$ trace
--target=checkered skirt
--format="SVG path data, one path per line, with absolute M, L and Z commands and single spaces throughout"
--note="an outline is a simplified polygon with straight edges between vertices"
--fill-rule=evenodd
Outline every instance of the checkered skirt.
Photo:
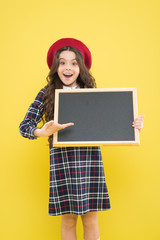
M 98 147 L 68 147 L 56 148 L 52 147 L 50 150 L 50 181 L 49 204 L 49 215 L 55 215 L 72 214 L 81 215 L 91 211 L 98 211 L 110 209 L 110 204 L 108 192 L 105 180 L 104 170 L 103 165 L 100 148 Z

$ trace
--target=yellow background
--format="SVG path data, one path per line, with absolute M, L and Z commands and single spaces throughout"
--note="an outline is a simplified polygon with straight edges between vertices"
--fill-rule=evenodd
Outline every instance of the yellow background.
M 46 77 L 49 71 L 46 62 L 46 54 L 51 44 L 62 37 L 73 37 L 81 40 L 88 46 L 92 53 L 93 61 L 91 71 L 96 79 L 98 87 L 136 87 L 138 94 L 138 112 L 145 115 L 144 122 L 144 128 L 140 135 L 141 145 L 137 147 L 103 147 L 102 150 L 106 179 L 112 207 L 110 211 L 99 212 L 99 224 L 101 240 L 130 240 L 135 239 L 156 240 L 160 239 L 159 219 L 160 215 L 160 181 L 159 126 L 160 112 L 159 108 L 160 94 L 160 0 L 100 0 L 96 1 L 86 0 L 77 1 L 51 0 L 42 1 L 38 0 L 13 1 L 9 0 L 1 2 L 0 13 L 1 36 L 0 41 L 0 75 L 1 130 L 0 183 L 0 239 L 4 240 L 13 239 L 33 240 L 50 239 L 60 240 L 60 216 L 54 217 L 48 215 L 49 181 L 49 153 L 47 143 L 47 139 L 29 140 L 21 137 L 18 130 L 19 124 L 23 119 L 30 104 L 34 99 L 39 90 L 46 84 Z M 81 220 L 79 216 L 77 227 L 78 240 L 83 240 L 83 230 Z

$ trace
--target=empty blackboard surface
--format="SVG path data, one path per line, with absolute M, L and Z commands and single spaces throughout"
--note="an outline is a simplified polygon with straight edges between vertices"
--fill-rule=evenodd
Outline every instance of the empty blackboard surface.
M 55 106 L 54 121 L 60 123 L 64 123 L 73 122 L 74 126 L 69 127 L 59 131 L 54 134 L 53 146 L 85 146 L 118 145 L 139 145 L 139 137 L 138 130 L 132 127 L 132 123 L 134 120 L 134 118 L 138 116 L 137 111 L 137 105 L 136 88 L 100 89 L 96 89 L 75 89 L 70 90 L 66 89 L 56 90 L 55 99 Z

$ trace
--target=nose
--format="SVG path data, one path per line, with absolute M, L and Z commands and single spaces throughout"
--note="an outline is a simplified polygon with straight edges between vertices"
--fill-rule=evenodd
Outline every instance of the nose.
M 71 65 L 69 64 L 70 63 L 66 64 L 66 70 L 67 70 L 71 69 Z

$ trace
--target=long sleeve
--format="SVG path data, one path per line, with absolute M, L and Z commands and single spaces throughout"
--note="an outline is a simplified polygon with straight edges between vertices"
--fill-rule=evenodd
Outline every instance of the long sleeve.
M 40 90 L 35 99 L 33 103 L 30 105 L 25 117 L 23 121 L 20 123 L 19 130 L 22 136 L 29 139 L 35 139 L 37 138 L 34 134 L 35 129 L 38 129 L 37 124 L 41 121 L 43 109 L 43 98 L 45 90 L 45 88 L 44 88 Z

